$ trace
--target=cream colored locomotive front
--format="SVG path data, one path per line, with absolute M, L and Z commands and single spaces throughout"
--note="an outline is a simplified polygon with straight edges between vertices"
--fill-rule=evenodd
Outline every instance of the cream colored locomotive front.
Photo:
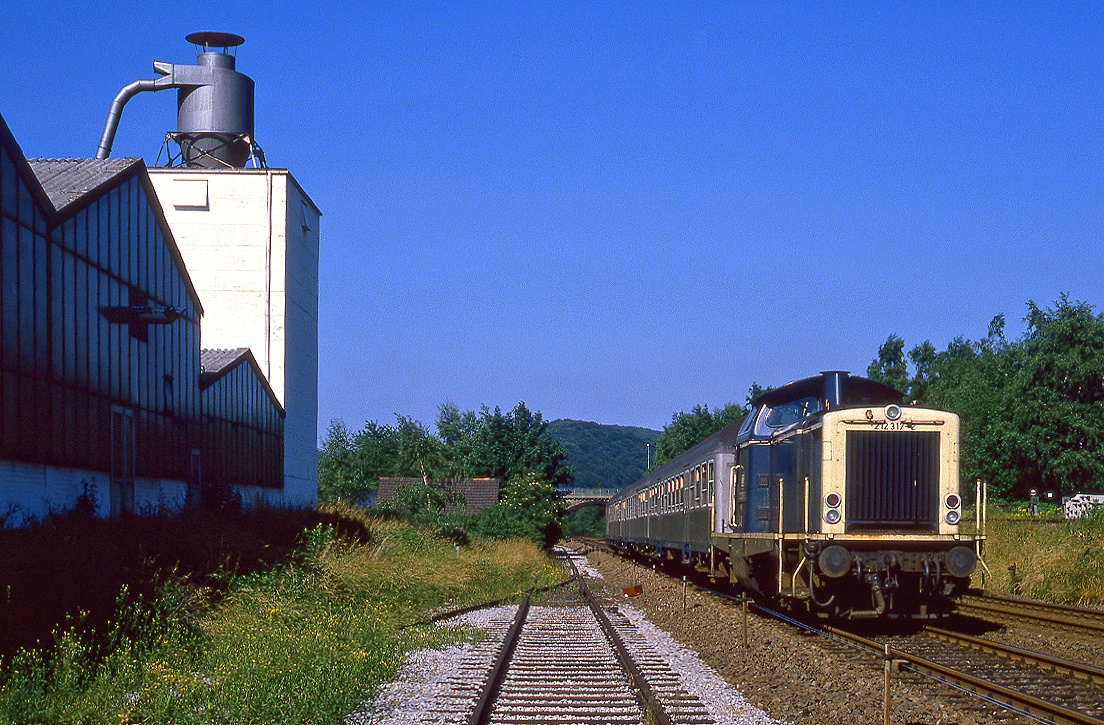
M 883 431 L 889 433 L 931 432 L 939 435 L 938 461 L 938 530 L 920 538 L 929 539 L 961 540 L 961 520 L 962 516 L 958 459 L 959 419 L 957 415 L 943 411 L 919 408 L 907 408 L 891 405 L 886 407 L 854 408 L 824 413 L 822 424 L 822 484 L 820 494 L 819 527 L 822 538 L 843 540 L 916 541 L 921 532 L 894 532 L 883 529 L 876 532 L 856 533 L 846 514 L 848 510 L 848 432 Z

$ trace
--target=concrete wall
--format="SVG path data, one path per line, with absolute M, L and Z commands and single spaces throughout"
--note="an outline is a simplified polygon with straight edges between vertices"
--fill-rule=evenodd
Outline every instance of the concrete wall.
M 110 513 L 109 504 L 110 476 L 104 472 L 65 468 L 0 459 L 0 516 L 7 527 L 19 526 L 34 520 L 40 520 L 52 512 L 60 512 L 73 508 L 87 486 L 96 503 L 97 514 L 106 518 Z
M 206 312 L 201 323 L 201 345 L 205 348 L 249 347 L 286 412 L 284 431 L 284 504 L 313 504 L 317 497 L 317 347 L 319 211 L 285 169 L 150 169 L 150 174 L 167 219 Z
M 96 515 L 107 518 L 110 514 L 110 477 L 106 472 L 75 469 L 5 460 L 0 460 L 0 526 L 15 527 L 42 520 L 51 513 L 61 513 L 73 508 L 86 489 L 94 499 Z M 187 502 L 188 488 L 184 481 L 137 477 L 135 481 L 135 512 L 141 513 L 159 510 L 179 510 Z M 235 486 L 231 489 L 239 494 L 243 503 L 248 506 L 264 503 L 272 506 L 295 505 L 288 501 L 281 490 L 256 486 Z

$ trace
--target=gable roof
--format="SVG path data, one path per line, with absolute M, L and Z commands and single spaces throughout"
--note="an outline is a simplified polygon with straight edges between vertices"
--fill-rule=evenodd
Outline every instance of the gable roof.
M 200 349 L 200 375 L 199 386 L 201 393 L 215 383 L 243 364 L 247 364 L 251 367 L 254 374 L 259 380 L 268 397 L 279 412 L 281 416 L 286 416 L 286 412 L 278 399 L 275 395 L 267 379 L 249 348 L 235 348 L 231 349 Z
M 7 149 L 9 157 L 35 201 L 46 222 L 50 223 L 54 210 L 51 202 L 28 163 L 22 150 L 6 123 L 1 113 L 0 116 L 0 144 Z
M 32 159 L 24 161 L 32 171 L 43 194 L 47 199 L 47 217 L 51 228 L 56 228 L 111 190 L 136 176 L 142 186 L 148 203 L 156 218 L 171 257 L 200 316 L 204 313 L 200 298 L 193 284 L 143 160 L 138 158 L 102 159 Z
M 100 189 L 106 189 L 111 187 L 116 178 L 124 174 L 129 178 L 137 169 L 131 168 L 143 163 L 140 158 L 122 158 L 92 159 L 28 159 L 28 164 L 35 174 L 56 211 L 60 214 L 64 213 L 70 205 L 77 203 L 85 197 L 98 198 Z
M 200 354 L 201 376 L 210 376 L 214 378 L 221 377 L 224 371 L 229 372 L 228 368 L 242 361 L 245 355 L 251 351 L 245 347 L 229 349 L 201 349 Z

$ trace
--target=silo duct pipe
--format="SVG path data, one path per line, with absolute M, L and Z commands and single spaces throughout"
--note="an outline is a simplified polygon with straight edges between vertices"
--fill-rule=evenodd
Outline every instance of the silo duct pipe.
M 124 105 L 136 94 L 147 91 L 158 91 L 171 88 L 185 88 L 211 85 L 214 81 L 214 76 L 210 69 L 196 66 L 181 66 L 159 61 L 154 61 L 154 70 L 163 77 L 156 79 L 137 80 L 123 87 L 116 95 L 110 107 L 96 155 L 96 159 L 104 159 L 109 157 Z
M 151 79 L 149 80 L 137 80 L 124 86 L 115 96 L 110 107 L 96 155 L 96 159 L 105 159 L 109 157 L 112 148 L 115 135 L 120 121 L 123 108 L 128 101 L 139 92 L 160 90 L 166 86 L 159 86 L 157 80 Z

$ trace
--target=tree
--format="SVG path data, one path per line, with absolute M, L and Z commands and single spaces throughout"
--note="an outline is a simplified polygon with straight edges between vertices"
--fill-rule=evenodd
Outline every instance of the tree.
M 1034 302 L 1028 301 L 1027 328 L 1018 355 L 1018 364 L 1013 372 L 1013 385 L 1019 404 L 1014 409 L 1014 418 L 1032 482 L 1042 487 L 1071 492 L 1100 486 L 1104 481 L 1104 315 L 1096 315 L 1089 304 L 1072 301 L 1063 293 L 1053 310 L 1040 308 Z
M 547 425 L 540 413 L 532 413 L 522 401 L 505 415 L 497 406 L 493 411 L 483 406 L 478 416 L 473 412 L 460 413 L 451 403 L 441 407 L 438 419 L 438 434 L 447 444 L 452 456 L 452 467 L 464 471 L 466 476 L 495 477 L 507 480 L 525 473 L 536 473 L 557 486 L 571 481 L 571 469 L 565 465 L 567 454 L 562 444 L 547 433 Z
M 398 464 L 401 475 L 420 477 L 427 488 L 444 459 L 441 441 L 434 437 L 424 425 L 412 419 L 398 415 L 398 424 L 395 430 L 397 444 Z
M 561 518 L 562 502 L 558 488 L 539 473 L 526 472 L 508 479 L 500 491 L 500 502 L 498 506 L 504 509 L 504 520 L 513 522 L 516 530 L 525 532 L 522 535 L 548 548 L 553 545 L 562 537 Z
M 729 402 L 729 404 L 710 413 L 708 405 L 696 405 L 689 413 L 680 411 L 673 414 L 671 422 L 665 426 L 655 442 L 656 454 L 654 466 L 658 467 L 668 462 L 714 433 L 735 422 L 743 419 L 748 410 Z M 763 390 L 754 385 L 751 394 Z
M 867 367 L 867 376 L 871 379 L 881 382 L 902 392 L 906 392 L 908 388 L 907 366 L 904 355 L 904 339 L 895 334 L 891 334 L 878 350 L 878 357 Z
M 395 430 L 390 426 L 368 421 L 362 430 L 354 434 L 350 433 L 343 421 L 335 419 L 330 424 L 323 438 L 319 451 L 319 497 L 321 501 L 343 500 L 358 504 L 366 504 L 370 492 L 375 490 L 380 476 L 398 475 L 398 451 Z
M 913 363 L 915 372 L 908 386 L 907 399 L 916 404 L 923 404 L 927 396 L 928 388 L 938 354 L 933 344 L 929 341 L 924 341 L 912 349 L 909 353 L 909 358 Z
M 359 479 L 358 472 L 352 460 L 352 438 L 343 421 L 335 419 L 328 426 L 318 453 L 318 491 L 320 500 L 327 501 L 340 499 L 352 501 L 359 499 L 365 487 Z
M 1090 304 L 1071 301 L 1063 294 L 1052 310 L 1027 302 L 1026 333 L 1018 340 L 1010 341 L 1005 338 L 1005 316 L 999 314 L 991 320 L 985 337 L 975 342 L 960 337 L 951 341 L 946 350 L 938 353 L 930 342 L 921 343 L 908 354 L 916 369 L 909 385 L 909 397 L 926 405 L 955 412 L 961 419 L 960 457 L 963 480 L 986 479 L 996 497 L 1025 496 L 1029 490 L 1045 488 L 1067 493 L 1100 487 L 1104 481 L 1104 315 L 1097 315 Z M 900 373 L 896 362 L 899 338 L 893 335 L 881 349 L 870 371 Z
M 423 482 L 416 482 L 397 486 L 391 499 L 380 503 L 378 507 L 381 511 L 392 513 L 424 525 L 439 528 L 452 528 L 453 513 L 458 507 L 460 503 L 457 492 L 444 487 Z
M 362 431 L 352 435 L 340 420 L 330 424 L 319 451 L 319 489 L 322 500 L 343 499 L 362 504 L 377 485 L 380 476 L 413 476 L 421 480 L 416 486 L 400 486 L 393 501 L 380 507 L 431 525 L 454 531 L 461 519 L 445 481 L 471 477 L 497 477 L 504 481 L 500 508 L 475 524 L 493 532 L 514 531 L 539 541 L 559 536 L 559 503 L 555 486 L 571 480 L 571 469 L 564 464 L 567 455 L 562 445 L 548 434 L 547 425 L 539 412 L 531 412 L 521 401 L 508 413 L 483 407 L 479 413 L 461 410 L 449 402 L 439 408 L 436 434 L 416 420 L 398 414 L 395 427 L 369 422 Z
M 774 386 L 762 386 L 757 382 L 753 382 L 747 394 L 746 399 L 745 411 L 750 411 L 753 403 L 756 399 L 765 394 L 774 390 Z

